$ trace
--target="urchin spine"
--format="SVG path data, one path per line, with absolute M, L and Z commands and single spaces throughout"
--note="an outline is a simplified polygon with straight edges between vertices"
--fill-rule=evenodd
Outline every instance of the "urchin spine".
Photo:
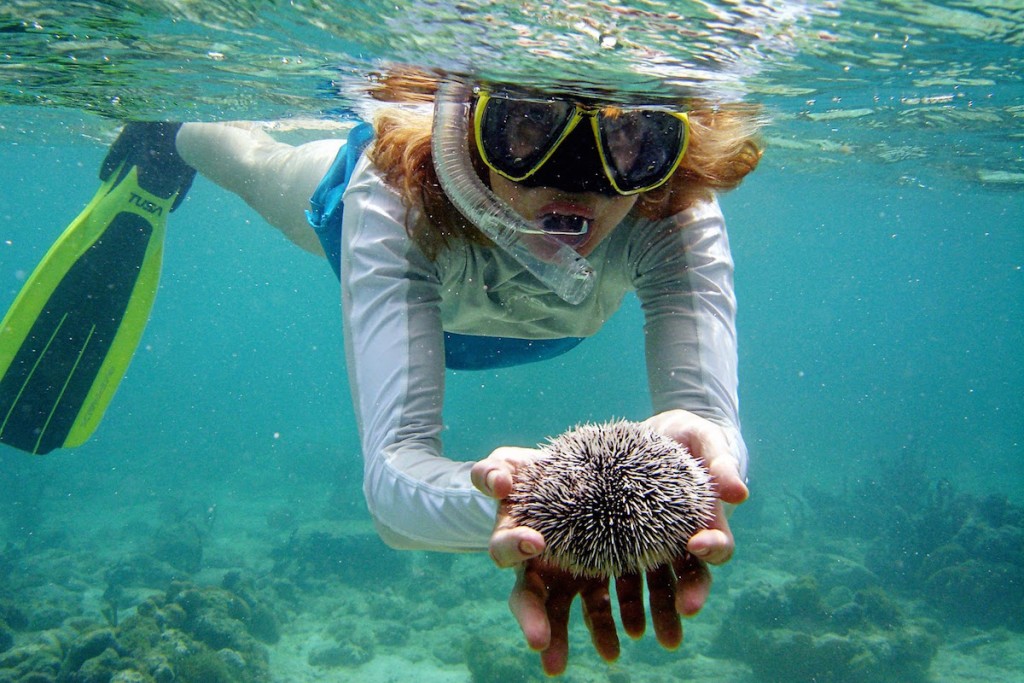
M 614 576 L 645 571 L 683 555 L 689 538 L 712 521 L 715 497 L 708 472 L 683 446 L 637 422 L 618 421 L 602 424 L 584 424 L 543 444 L 544 457 L 520 470 L 508 506 L 515 522 L 536 529 L 545 537 L 546 547 L 542 559 L 579 576 Z

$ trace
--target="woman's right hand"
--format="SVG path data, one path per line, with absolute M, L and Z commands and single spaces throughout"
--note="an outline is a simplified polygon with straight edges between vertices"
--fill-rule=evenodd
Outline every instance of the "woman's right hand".
M 477 489 L 500 502 L 495 528 L 490 539 L 489 550 L 491 558 L 498 567 L 507 568 L 515 566 L 540 554 L 545 546 L 543 537 L 538 531 L 524 526 L 516 526 L 509 515 L 505 500 L 511 493 L 515 476 L 519 468 L 541 457 L 541 450 L 515 447 L 501 447 L 492 452 L 486 459 L 476 462 L 471 471 L 471 479 Z
M 501 502 L 489 549 L 492 560 L 501 568 L 515 567 L 517 580 L 509 599 L 509 606 L 532 650 L 541 652 L 542 665 L 546 674 L 555 675 L 564 672 L 568 659 L 568 624 L 571 605 L 577 594 L 581 596 L 586 624 L 597 653 L 608 662 L 619 656 L 619 639 L 611 608 L 610 583 L 607 578 L 576 577 L 537 559 L 545 546 L 543 536 L 532 528 L 515 525 L 508 513 L 504 500 L 511 493 L 514 477 L 520 467 L 540 457 L 540 450 L 504 446 L 496 450 L 487 458 L 475 464 L 471 472 L 472 481 L 478 489 Z M 645 622 L 641 577 L 622 577 L 616 582 L 624 630 L 634 639 L 643 634 Z M 671 635 L 671 627 L 667 640 L 660 621 L 655 617 L 655 630 L 664 646 L 677 646 L 679 641 Z M 678 630 L 678 619 L 668 599 L 669 610 Z M 656 601 L 652 592 L 652 617 Z

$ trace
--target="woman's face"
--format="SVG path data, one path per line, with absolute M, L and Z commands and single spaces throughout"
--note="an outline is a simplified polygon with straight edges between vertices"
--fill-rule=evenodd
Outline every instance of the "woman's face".
M 609 196 L 592 192 L 571 192 L 543 186 L 527 187 L 490 171 L 491 187 L 495 194 L 506 201 L 522 216 L 529 221 L 546 221 L 553 225 L 565 227 L 567 232 L 574 232 L 586 222 L 586 230 L 580 234 L 552 234 L 555 238 L 570 246 L 583 256 L 588 256 L 619 224 L 633 207 L 637 200 L 637 195 L 624 196 L 620 195 Z

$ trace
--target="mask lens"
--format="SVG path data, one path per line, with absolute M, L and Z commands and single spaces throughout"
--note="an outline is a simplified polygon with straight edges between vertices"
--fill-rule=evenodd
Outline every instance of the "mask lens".
M 652 110 L 624 110 L 611 113 L 602 113 L 599 117 L 599 135 L 604 158 L 618 188 L 622 192 L 634 192 L 653 188 L 666 180 L 675 169 L 685 149 L 688 130 L 684 120 L 667 112 Z
M 476 113 L 478 143 L 480 152 L 486 163 L 513 180 L 525 178 L 537 169 L 563 134 L 575 111 L 574 106 L 568 102 L 505 98 L 496 96 L 480 100 L 481 110 Z

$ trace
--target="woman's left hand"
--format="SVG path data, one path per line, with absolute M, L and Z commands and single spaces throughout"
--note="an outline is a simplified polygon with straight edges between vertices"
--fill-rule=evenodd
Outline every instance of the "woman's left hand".
M 676 612 L 685 616 L 695 615 L 703 606 L 710 592 L 711 576 L 706 564 L 718 565 L 729 562 L 736 546 L 728 522 L 725 504 L 736 505 L 745 501 L 750 493 L 740 475 L 739 465 L 722 428 L 706 419 L 685 410 L 671 410 L 657 414 L 644 422 L 647 426 L 685 446 L 709 471 L 719 499 L 716 503 L 714 517 L 708 527 L 694 534 L 687 545 L 688 555 L 675 561 L 673 568 L 676 579 L 674 594 Z

